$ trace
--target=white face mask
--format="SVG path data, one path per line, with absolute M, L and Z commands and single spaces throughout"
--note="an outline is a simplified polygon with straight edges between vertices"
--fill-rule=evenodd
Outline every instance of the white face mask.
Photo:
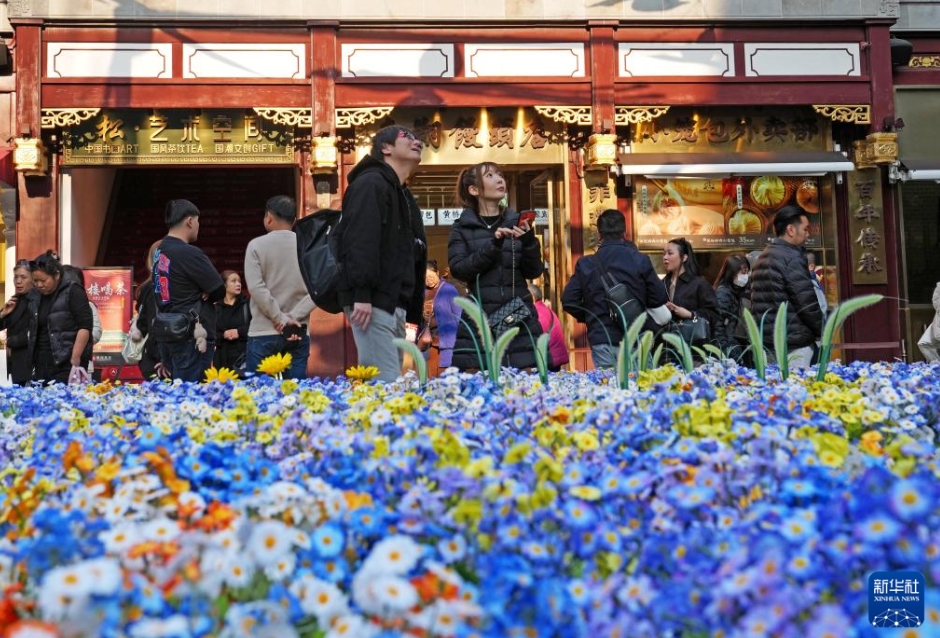
M 749 280 L 749 273 L 739 273 L 734 280 L 735 285 L 742 287 L 746 286 Z

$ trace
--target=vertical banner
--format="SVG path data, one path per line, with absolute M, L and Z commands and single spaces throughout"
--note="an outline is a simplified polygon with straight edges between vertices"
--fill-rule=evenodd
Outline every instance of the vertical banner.
M 883 239 L 885 230 L 883 214 L 880 167 L 854 170 L 849 177 L 848 199 L 849 203 L 848 230 L 851 241 L 851 254 L 854 267 L 850 277 L 853 284 L 860 285 L 887 285 L 888 274 L 886 268 L 886 252 Z
M 108 364 L 119 365 L 124 363 L 121 353 L 129 328 L 133 307 L 132 292 L 133 268 L 113 268 L 93 267 L 83 269 L 86 291 L 90 302 L 97 307 L 102 327 L 102 335 L 100 341 L 94 347 L 95 360 L 97 364 Z

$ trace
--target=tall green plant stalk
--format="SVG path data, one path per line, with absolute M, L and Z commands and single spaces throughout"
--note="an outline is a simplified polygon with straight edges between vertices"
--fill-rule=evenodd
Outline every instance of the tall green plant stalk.
M 542 333 L 535 342 L 536 362 L 540 379 L 543 385 L 547 386 L 549 383 L 549 374 L 548 365 L 550 333 Z
M 464 298 L 458 297 L 455 302 L 461 309 L 465 316 L 475 323 L 482 343 L 482 363 L 489 380 L 495 384 L 499 384 L 499 376 L 501 369 L 501 362 L 506 350 L 511 342 L 519 333 L 519 327 L 514 327 L 509 329 L 494 341 L 493 335 L 481 305 Z
M 399 349 L 409 354 L 413 358 L 420 385 L 423 389 L 427 386 L 428 380 L 428 373 L 427 364 L 422 353 L 415 343 L 402 338 L 395 338 L 392 343 Z
M 621 317 L 621 324 L 625 329 L 623 338 L 618 348 L 617 371 L 618 384 L 621 389 L 628 389 L 630 375 L 641 365 L 635 353 L 639 348 L 639 336 L 645 323 L 647 316 L 645 312 L 636 318 L 628 328 L 626 324 L 626 319 L 619 307 Z
M 749 308 L 744 308 L 742 314 L 744 319 L 747 336 L 753 356 L 755 367 L 755 372 L 760 380 L 766 381 L 766 354 L 763 347 L 762 330 L 757 324 Z
M 782 380 L 787 380 L 789 376 L 789 356 L 787 332 L 787 324 L 788 302 L 783 302 L 780 306 L 775 320 L 773 337 L 775 354 L 780 372 Z
M 672 346 L 679 357 L 680 363 L 685 372 L 691 372 L 694 368 L 694 364 L 692 351 L 689 345 L 679 334 L 666 332 L 662 334 L 663 340 Z
M 817 381 L 824 381 L 833 346 L 833 340 L 836 333 L 848 317 L 859 310 L 876 304 L 883 300 L 884 296 L 879 294 L 872 294 L 853 298 L 842 302 L 834 313 L 829 317 L 823 331 L 819 356 L 819 360 L 816 377 Z

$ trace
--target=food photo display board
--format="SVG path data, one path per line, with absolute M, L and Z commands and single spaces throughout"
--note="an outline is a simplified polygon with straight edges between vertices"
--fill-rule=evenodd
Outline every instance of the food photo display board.
M 822 245 L 818 177 L 758 176 L 718 179 L 653 178 L 635 177 L 633 202 L 635 243 L 641 249 L 662 248 L 670 239 L 684 237 L 697 249 L 713 250 L 730 249 L 762 249 L 773 235 L 773 220 L 778 210 L 789 204 L 797 204 L 807 211 L 811 227 L 807 248 L 817 248 Z

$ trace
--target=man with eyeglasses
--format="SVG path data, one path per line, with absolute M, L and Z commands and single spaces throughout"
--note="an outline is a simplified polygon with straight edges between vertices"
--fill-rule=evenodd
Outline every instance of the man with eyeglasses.
M 405 337 L 405 322 L 421 323 L 424 289 L 423 285 L 427 254 L 425 233 L 418 205 L 405 183 L 421 162 L 422 143 L 409 128 L 390 126 L 379 130 L 374 137 L 371 154 L 363 158 L 351 172 L 343 200 L 342 217 L 336 229 L 340 236 L 338 256 L 342 271 L 337 293 L 353 331 L 360 365 L 378 367 L 380 381 L 394 381 L 400 373 L 402 358 L 392 339 Z

